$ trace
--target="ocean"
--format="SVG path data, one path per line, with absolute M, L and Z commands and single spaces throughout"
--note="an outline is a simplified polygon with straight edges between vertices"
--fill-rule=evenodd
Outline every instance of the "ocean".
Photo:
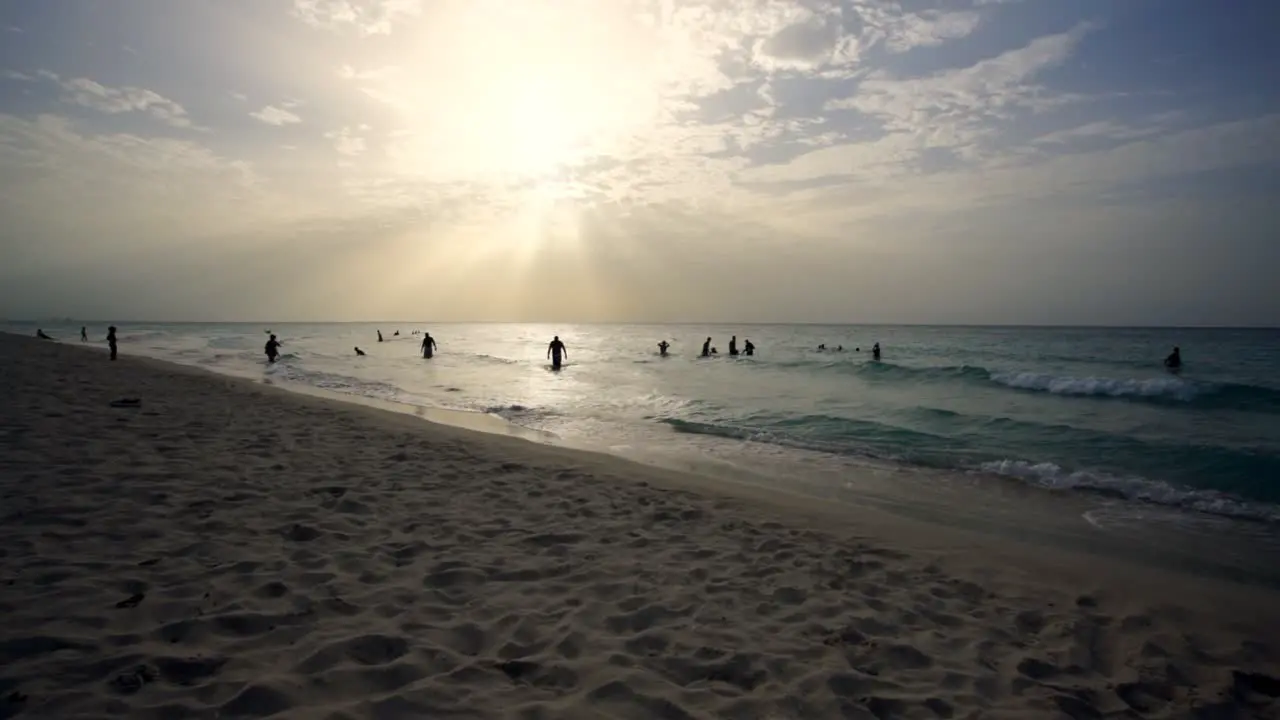
M 410 407 L 442 408 L 495 415 L 556 442 L 606 451 L 657 464 L 718 469 L 720 474 L 821 492 L 826 485 L 856 491 L 860 476 L 930 487 L 945 483 L 977 487 L 1043 489 L 1068 512 L 1093 512 L 1088 519 L 1157 517 L 1192 523 L 1215 519 L 1275 529 L 1280 521 L 1280 334 L 1273 330 L 771 325 L 551 325 L 386 323 L 278 324 L 119 324 L 120 350 L 289 387 L 308 388 Z M 550 371 L 545 348 L 554 334 L 569 348 L 563 371 Z M 280 336 L 284 355 L 275 365 L 267 365 L 262 351 L 267 329 Z M 41 325 L 59 341 L 77 343 L 80 323 Z M 754 357 L 726 357 L 731 335 L 756 345 Z M 1184 368 L 1175 376 L 1161 362 L 1175 344 L 1183 349 Z M 433 360 L 420 357 L 418 331 L 426 331 L 440 344 Z M 707 335 L 721 354 L 709 360 L 696 357 Z M 105 326 L 91 325 L 92 343 L 104 344 Z M 9 325 L 5 330 L 34 335 L 35 324 Z M 657 342 L 671 342 L 670 357 L 658 357 Z M 882 359 L 874 362 L 869 347 L 879 341 Z

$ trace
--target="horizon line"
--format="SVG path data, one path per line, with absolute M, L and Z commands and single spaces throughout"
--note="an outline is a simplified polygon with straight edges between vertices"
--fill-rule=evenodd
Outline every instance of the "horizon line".
M 1021 323 L 951 323 L 895 322 L 735 321 L 561 321 L 547 320 L 525 321 L 485 320 L 430 320 L 390 319 L 356 320 L 154 320 L 140 319 L 108 320 L 73 318 L 21 319 L 0 319 L 0 324 L 15 324 L 32 325 L 40 323 L 61 324 L 208 325 L 306 325 L 382 324 L 431 325 L 572 325 L 599 326 L 784 326 L 962 328 L 1065 329 L 1200 330 L 1279 330 L 1280 325 L 1231 325 L 1227 324 L 1159 325 L 1050 323 L 1041 324 Z

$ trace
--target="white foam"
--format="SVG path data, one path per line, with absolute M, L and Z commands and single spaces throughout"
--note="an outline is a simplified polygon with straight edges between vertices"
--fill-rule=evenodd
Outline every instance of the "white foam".
M 1166 483 L 1135 476 L 1117 476 L 1101 472 L 1084 470 L 1068 471 L 1053 463 L 1046 462 L 1036 463 L 1007 459 L 980 464 L 979 470 L 1017 479 L 1052 490 L 1091 490 L 1117 494 L 1130 499 L 1228 517 L 1280 523 L 1280 507 L 1251 503 L 1217 491 L 1180 489 Z
M 1172 377 L 1162 377 L 1135 379 L 1096 377 L 1057 376 L 1049 374 L 1026 372 L 1001 372 L 990 375 L 993 381 L 1013 388 L 1048 392 L 1053 394 L 1070 395 L 1124 397 L 1166 397 L 1189 402 L 1201 393 L 1201 389 L 1191 383 Z

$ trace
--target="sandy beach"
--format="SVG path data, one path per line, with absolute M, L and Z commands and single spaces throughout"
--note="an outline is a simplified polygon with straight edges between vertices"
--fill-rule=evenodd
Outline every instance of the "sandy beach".
M 628 718 L 796 718 L 1280 718 L 1280 596 L 1275 591 L 1044 550 L 1026 554 L 954 531 L 709 481 L 612 458 L 421 421 L 417 418 L 128 356 L 108 363 L 105 351 L 0 334 L 0 618 L 0 718 Z

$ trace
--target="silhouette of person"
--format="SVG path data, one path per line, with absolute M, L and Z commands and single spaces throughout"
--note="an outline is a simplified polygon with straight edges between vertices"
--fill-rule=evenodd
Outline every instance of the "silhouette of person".
M 365 352 L 361 350 L 357 345 L 354 349 L 354 350 L 357 356 L 365 356 L 366 354 Z
M 749 339 L 744 339 L 743 355 L 748 356 L 753 356 L 755 347 Z
M 428 333 L 424 333 L 421 349 L 424 359 L 429 359 L 433 357 L 433 353 L 438 347 L 434 338 Z
M 42 329 L 38 328 L 37 331 L 36 336 L 38 339 L 42 339 L 51 340 L 51 336 L 47 335 Z
M 709 357 L 711 353 L 710 342 L 711 344 L 711 338 L 707 337 L 702 347 L 701 353 L 701 357 Z
M 1165 358 L 1164 363 L 1165 367 L 1171 369 L 1180 369 L 1182 362 L 1180 354 L 1180 347 L 1175 346 L 1170 354 Z
M 87 342 L 88 340 L 87 334 L 87 330 L 85 326 L 82 326 L 80 335 L 81 337 L 81 342 Z
M 278 340 L 275 334 L 271 334 L 268 341 L 265 344 L 264 351 L 268 359 L 269 363 L 274 363 L 279 355 L 279 348 L 281 344 Z
M 567 360 L 567 349 L 557 334 L 549 344 L 547 354 L 552 361 L 552 369 L 557 370 L 561 369 L 562 360 L 562 356 Z
M 116 326 L 109 326 L 106 338 L 109 346 L 110 358 L 113 361 L 117 359 L 117 345 Z
M 843 347 L 842 345 L 838 345 L 836 349 L 837 352 L 843 352 Z
M 658 345 L 660 356 L 667 356 L 667 352 L 670 345 L 664 340 L 657 344 Z
M 825 343 L 821 344 L 817 347 L 818 352 L 819 351 L 825 351 L 826 349 Z
M 731 337 L 728 349 L 728 354 L 731 356 L 737 356 L 739 353 L 737 348 L 736 335 Z
M 378 342 L 384 342 L 384 339 L 382 334 L 380 330 L 377 331 L 377 336 Z
M 397 330 L 393 333 L 393 337 L 398 337 L 400 334 L 401 333 Z
M 877 341 L 872 348 L 872 352 L 873 360 L 880 360 L 881 354 L 880 344 Z

